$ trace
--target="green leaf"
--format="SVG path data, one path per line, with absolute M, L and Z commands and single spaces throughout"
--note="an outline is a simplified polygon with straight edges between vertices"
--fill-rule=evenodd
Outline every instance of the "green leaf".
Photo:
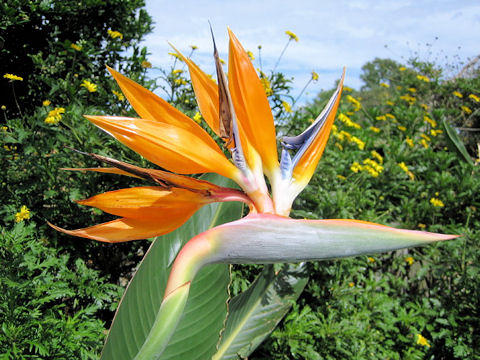
M 244 358 L 250 355 L 255 349 L 273 330 L 290 308 L 292 304 L 302 292 L 308 280 L 305 265 L 302 263 L 298 265 L 285 264 L 279 272 L 275 273 L 273 265 L 267 265 L 248 290 L 233 298 L 229 305 L 229 313 L 225 329 L 217 352 L 212 359 L 233 359 Z
M 108 336 L 101 356 L 101 360 L 132 360 L 144 342 L 154 322 L 162 301 L 171 265 L 183 244 L 196 235 L 214 226 L 240 218 L 242 205 L 238 203 L 215 203 L 202 208 L 182 227 L 171 233 L 155 239 L 141 263 L 135 275 L 131 281 L 121 301 Z M 169 344 L 160 359 L 207 359 L 214 353 L 219 334 L 224 325 L 229 277 L 227 265 L 219 264 L 204 267 L 193 281 L 184 314 Z M 205 179 L 223 186 L 232 186 L 230 181 L 218 175 L 208 174 Z
M 457 134 L 453 127 L 449 125 L 445 118 L 442 121 L 443 126 L 447 135 L 446 140 L 447 138 L 447 144 L 450 150 L 457 153 L 457 155 L 460 159 L 464 159 L 468 163 L 471 165 L 474 165 L 474 163 L 467 151 L 462 141 Z

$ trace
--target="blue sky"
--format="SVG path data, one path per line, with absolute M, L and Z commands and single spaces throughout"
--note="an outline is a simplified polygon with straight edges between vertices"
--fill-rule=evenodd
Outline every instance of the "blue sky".
M 147 0 L 147 9 L 155 22 L 155 28 L 152 34 L 148 35 L 144 43 L 150 51 L 149 61 L 156 67 L 167 67 L 172 63 L 168 40 L 187 55 L 190 51 L 189 45 L 199 46 L 193 58 L 205 71 L 213 73 L 212 46 L 208 20 L 212 25 L 221 57 L 227 59 L 228 41 L 226 27 L 231 27 L 246 49 L 256 54 L 258 45 L 262 46 L 262 68 L 267 71 L 273 67 L 288 39 L 284 32 L 289 29 L 298 35 L 300 42 L 291 42 L 277 69 L 290 77 L 295 77 L 293 96 L 300 91 L 314 70 L 320 74 L 319 82 L 310 87 L 303 101 L 307 100 L 323 89 L 332 88 L 335 80 L 340 77 L 343 65 L 347 67 L 346 85 L 356 88 L 362 85 L 359 76 L 362 65 L 376 57 L 389 58 L 402 62 L 414 55 L 418 55 L 420 59 L 452 64 L 466 61 L 480 53 L 480 1 L 476 0 L 376 0 L 329 1 L 301 0 L 292 1 L 270 0 L 259 1 L 205 0 Z M 259 66 L 257 59 L 254 65 Z

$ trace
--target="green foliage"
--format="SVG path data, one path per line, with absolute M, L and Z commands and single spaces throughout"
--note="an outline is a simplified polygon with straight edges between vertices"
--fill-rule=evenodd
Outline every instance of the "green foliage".
M 99 312 L 114 309 L 121 294 L 120 287 L 107 283 L 81 259 L 73 259 L 67 254 L 48 246 L 48 240 L 37 236 L 33 224 L 27 226 L 21 221 L 10 230 L 2 228 L 0 235 L 0 306 L 0 358 L 5 359 L 94 359 L 103 342 L 104 332 L 104 323 L 98 319 Z
M 398 227 L 448 233 L 462 234 L 462 238 L 433 246 L 382 255 L 308 264 L 310 281 L 300 299 L 273 334 L 250 358 L 255 359 L 466 359 L 480 359 L 479 336 L 480 262 L 479 169 L 464 158 L 477 155 L 473 152 L 462 154 L 447 147 L 451 139 L 441 126 L 442 121 L 452 123 L 458 118 L 475 117 L 480 106 L 470 94 L 478 94 L 478 78 L 458 80 L 454 82 L 438 80 L 441 74 L 431 65 L 418 62 L 406 67 L 389 60 L 377 60 L 364 67 L 369 82 L 363 91 L 353 93 L 347 88 L 343 96 L 334 129 L 316 174 L 295 205 L 294 216 L 312 218 L 350 218 L 377 222 Z M 321 93 L 317 101 L 297 115 L 298 123 L 290 124 L 294 134 L 309 125 L 308 119 L 320 112 L 331 93 Z M 426 338 L 429 346 L 418 343 L 420 335 Z M 473 112 L 467 115 L 461 106 L 468 106 Z M 463 94 L 462 100 L 453 94 L 454 89 Z

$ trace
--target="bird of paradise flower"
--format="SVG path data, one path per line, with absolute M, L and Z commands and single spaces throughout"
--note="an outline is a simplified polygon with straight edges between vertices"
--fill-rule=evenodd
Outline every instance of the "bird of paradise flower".
M 112 69 L 108 68 L 140 118 L 101 116 L 85 116 L 93 123 L 150 161 L 168 171 L 142 168 L 100 155 L 89 154 L 109 167 L 99 168 L 75 169 L 119 174 L 154 181 L 156 186 L 137 187 L 108 192 L 77 202 L 83 205 L 93 206 L 121 218 L 109 222 L 77 230 L 66 230 L 50 224 L 54 228 L 67 234 L 113 243 L 159 236 L 175 230 L 188 220 L 200 207 L 213 202 L 239 201 L 249 205 L 249 214 L 242 219 L 215 227 L 192 238 L 180 251 L 172 267 L 162 303 L 154 324 L 136 358 L 141 359 L 154 358 L 161 354 L 177 325 L 186 302 L 192 280 L 202 266 L 212 263 L 269 263 L 327 259 L 392 250 L 451 239 L 457 236 L 397 229 L 374 223 L 344 219 L 316 220 L 301 220 L 288 217 L 293 201 L 309 182 L 325 148 L 340 100 L 345 74 L 344 70 L 338 86 L 321 114 L 301 135 L 282 138 L 282 153 L 278 160 L 276 134 L 270 106 L 259 77 L 247 53 L 230 29 L 228 77 L 224 72 L 214 42 L 214 54 L 217 76 L 217 83 L 207 75 L 192 61 L 176 50 L 178 55 L 188 66 L 200 112 L 210 128 L 222 141 L 224 146 L 231 154 L 230 161 L 217 144 L 200 125 L 156 95 Z M 185 175 L 212 172 L 234 180 L 241 190 L 223 187 Z M 270 184 L 270 191 L 265 176 Z

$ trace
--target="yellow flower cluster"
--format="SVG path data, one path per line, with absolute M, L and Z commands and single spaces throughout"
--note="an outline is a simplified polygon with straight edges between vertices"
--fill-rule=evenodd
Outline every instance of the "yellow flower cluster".
M 183 60 L 181 56 L 176 53 L 170 52 L 167 54 L 170 55 L 174 57 L 175 59 L 183 62 Z
M 362 128 L 361 127 L 361 125 L 352 121 L 349 117 L 342 113 L 339 113 L 337 118 L 345 124 L 346 126 L 351 127 L 358 129 Z
M 51 103 L 51 101 L 47 99 L 48 100 L 44 100 L 42 103 L 42 106 L 46 107 L 50 105 Z
M 368 257 L 367 260 L 369 263 L 374 263 L 375 261 L 376 260 L 372 257 Z
M 3 77 L 10 80 L 15 81 L 23 81 L 23 78 L 19 76 L 13 74 L 7 73 L 3 75 Z
M 416 101 L 415 97 L 410 96 L 412 95 L 407 94 L 406 95 L 400 96 L 400 100 L 401 99 L 407 102 L 411 105 L 415 103 Z
M 53 109 L 49 112 L 47 117 L 45 118 L 44 122 L 48 124 L 57 124 L 62 118 L 62 114 L 66 113 L 65 112 L 65 109 L 61 107 Z
M 297 42 L 299 41 L 299 40 L 298 36 L 294 33 L 290 31 L 286 30 L 288 31 L 285 31 L 285 34 L 289 36 L 289 41 L 293 40 Z
M 386 121 L 387 119 L 385 115 L 380 115 L 376 117 L 376 120 L 382 121 Z
M 405 163 L 406 162 L 401 162 L 397 164 L 409 177 L 412 180 L 414 180 L 414 176 L 413 172 L 410 171 L 408 167 Z
M 373 150 L 371 152 L 371 156 L 377 159 L 377 161 L 381 164 L 383 164 L 383 158 L 377 151 Z
M 430 200 L 430 202 L 433 206 L 438 207 L 444 207 L 444 204 L 440 199 L 433 197 Z
M 431 128 L 430 133 L 431 135 L 435 137 L 436 136 L 442 133 L 443 133 L 443 131 L 439 129 L 438 130 L 432 129 Z
M 383 170 L 385 168 L 376 161 L 369 158 L 368 158 L 363 161 L 364 166 L 363 166 L 362 170 L 367 172 L 373 177 L 378 177 Z
M 427 105 L 423 103 L 419 105 L 426 111 L 428 111 L 429 108 L 428 105 Z
M 117 97 L 119 101 L 124 101 L 125 99 L 124 95 L 120 92 L 115 90 L 112 90 L 112 93 Z
M 17 212 L 15 215 L 15 222 L 19 223 L 20 222 L 22 221 L 30 218 L 30 211 L 27 206 L 23 205 L 20 210 L 20 212 Z
M 456 91 L 455 92 L 454 90 L 453 95 L 459 98 L 463 98 L 463 96 L 460 92 Z
M 408 91 L 412 93 L 416 93 L 417 92 L 416 88 L 411 87 L 407 89 L 409 90 Z
M 174 82 L 177 85 L 187 85 L 187 81 L 186 80 L 182 78 L 177 78 L 179 79 L 175 79 Z
M 319 78 L 319 76 L 317 72 L 313 71 L 311 73 L 311 77 L 312 81 L 317 81 Z
M 380 86 L 385 88 L 389 88 L 391 86 L 389 84 L 385 83 L 381 82 L 383 83 L 380 83 Z
M 282 105 L 285 111 L 285 112 L 290 113 L 292 113 L 292 109 L 290 104 L 286 101 L 282 101 Z
M 81 51 L 82 50 L 82 46 L 72 43 L 70 46 L 71 48 L 77 51 Z
M 466 113 L 467 114 L 471 114 L 472 112 L 472 110 L 467 106 L 462 105 L 461 107 L 462 111 Z
M 430 345 L 427 339 L 420 334 L 417 334 L 417 344 L 420 345 L 428 347 L 430 347 Z
M 401 131 L 404 132 L 408 129 L 404 126 L 400 125 L 396 127 Z
M 421 75 L 417 75 L 416 78 L 425 82 L 430 82 L 430 80 L 427 76 Z
M 113 31 L 109 29 L 107 32 L 109 36 L 113 39 L 114 39 L 118 38 L 123 39 L 123 34 L 117 31 Z
M 84 87 L 89 91 L 87 92 L 96 92 L 97 90 L 97 85 L 93 83 L 88 80 L 83 80 L 82 84 L 79 86 Z
M 398 70 L 402 72 L 406 70 L 406 67 L 403 67 L 403 66 L 399 68 L 400 69 Z
M 404 259 L 406 263 L 407 262 L 410 266 L 411 265 L 414 263 L 414 258 L 411 256 L 409 256 Z
M 255 57 L 252 51 L 248 50 L 247 53 L 247 54 L 249 57 L 251 61 L 255 60 Z
M 380 132 L 380 128 L 372 126 L 370 126 L 369 129 L 374 132 L 377 133 L 379 133 Z
M 354 107 L 354 111 L 359 111 L 361 108 L 362 107 L 360 102 L 356 99 L 350 95 L 347 95 L 346 99 L 351 103 L 352 103 Z

